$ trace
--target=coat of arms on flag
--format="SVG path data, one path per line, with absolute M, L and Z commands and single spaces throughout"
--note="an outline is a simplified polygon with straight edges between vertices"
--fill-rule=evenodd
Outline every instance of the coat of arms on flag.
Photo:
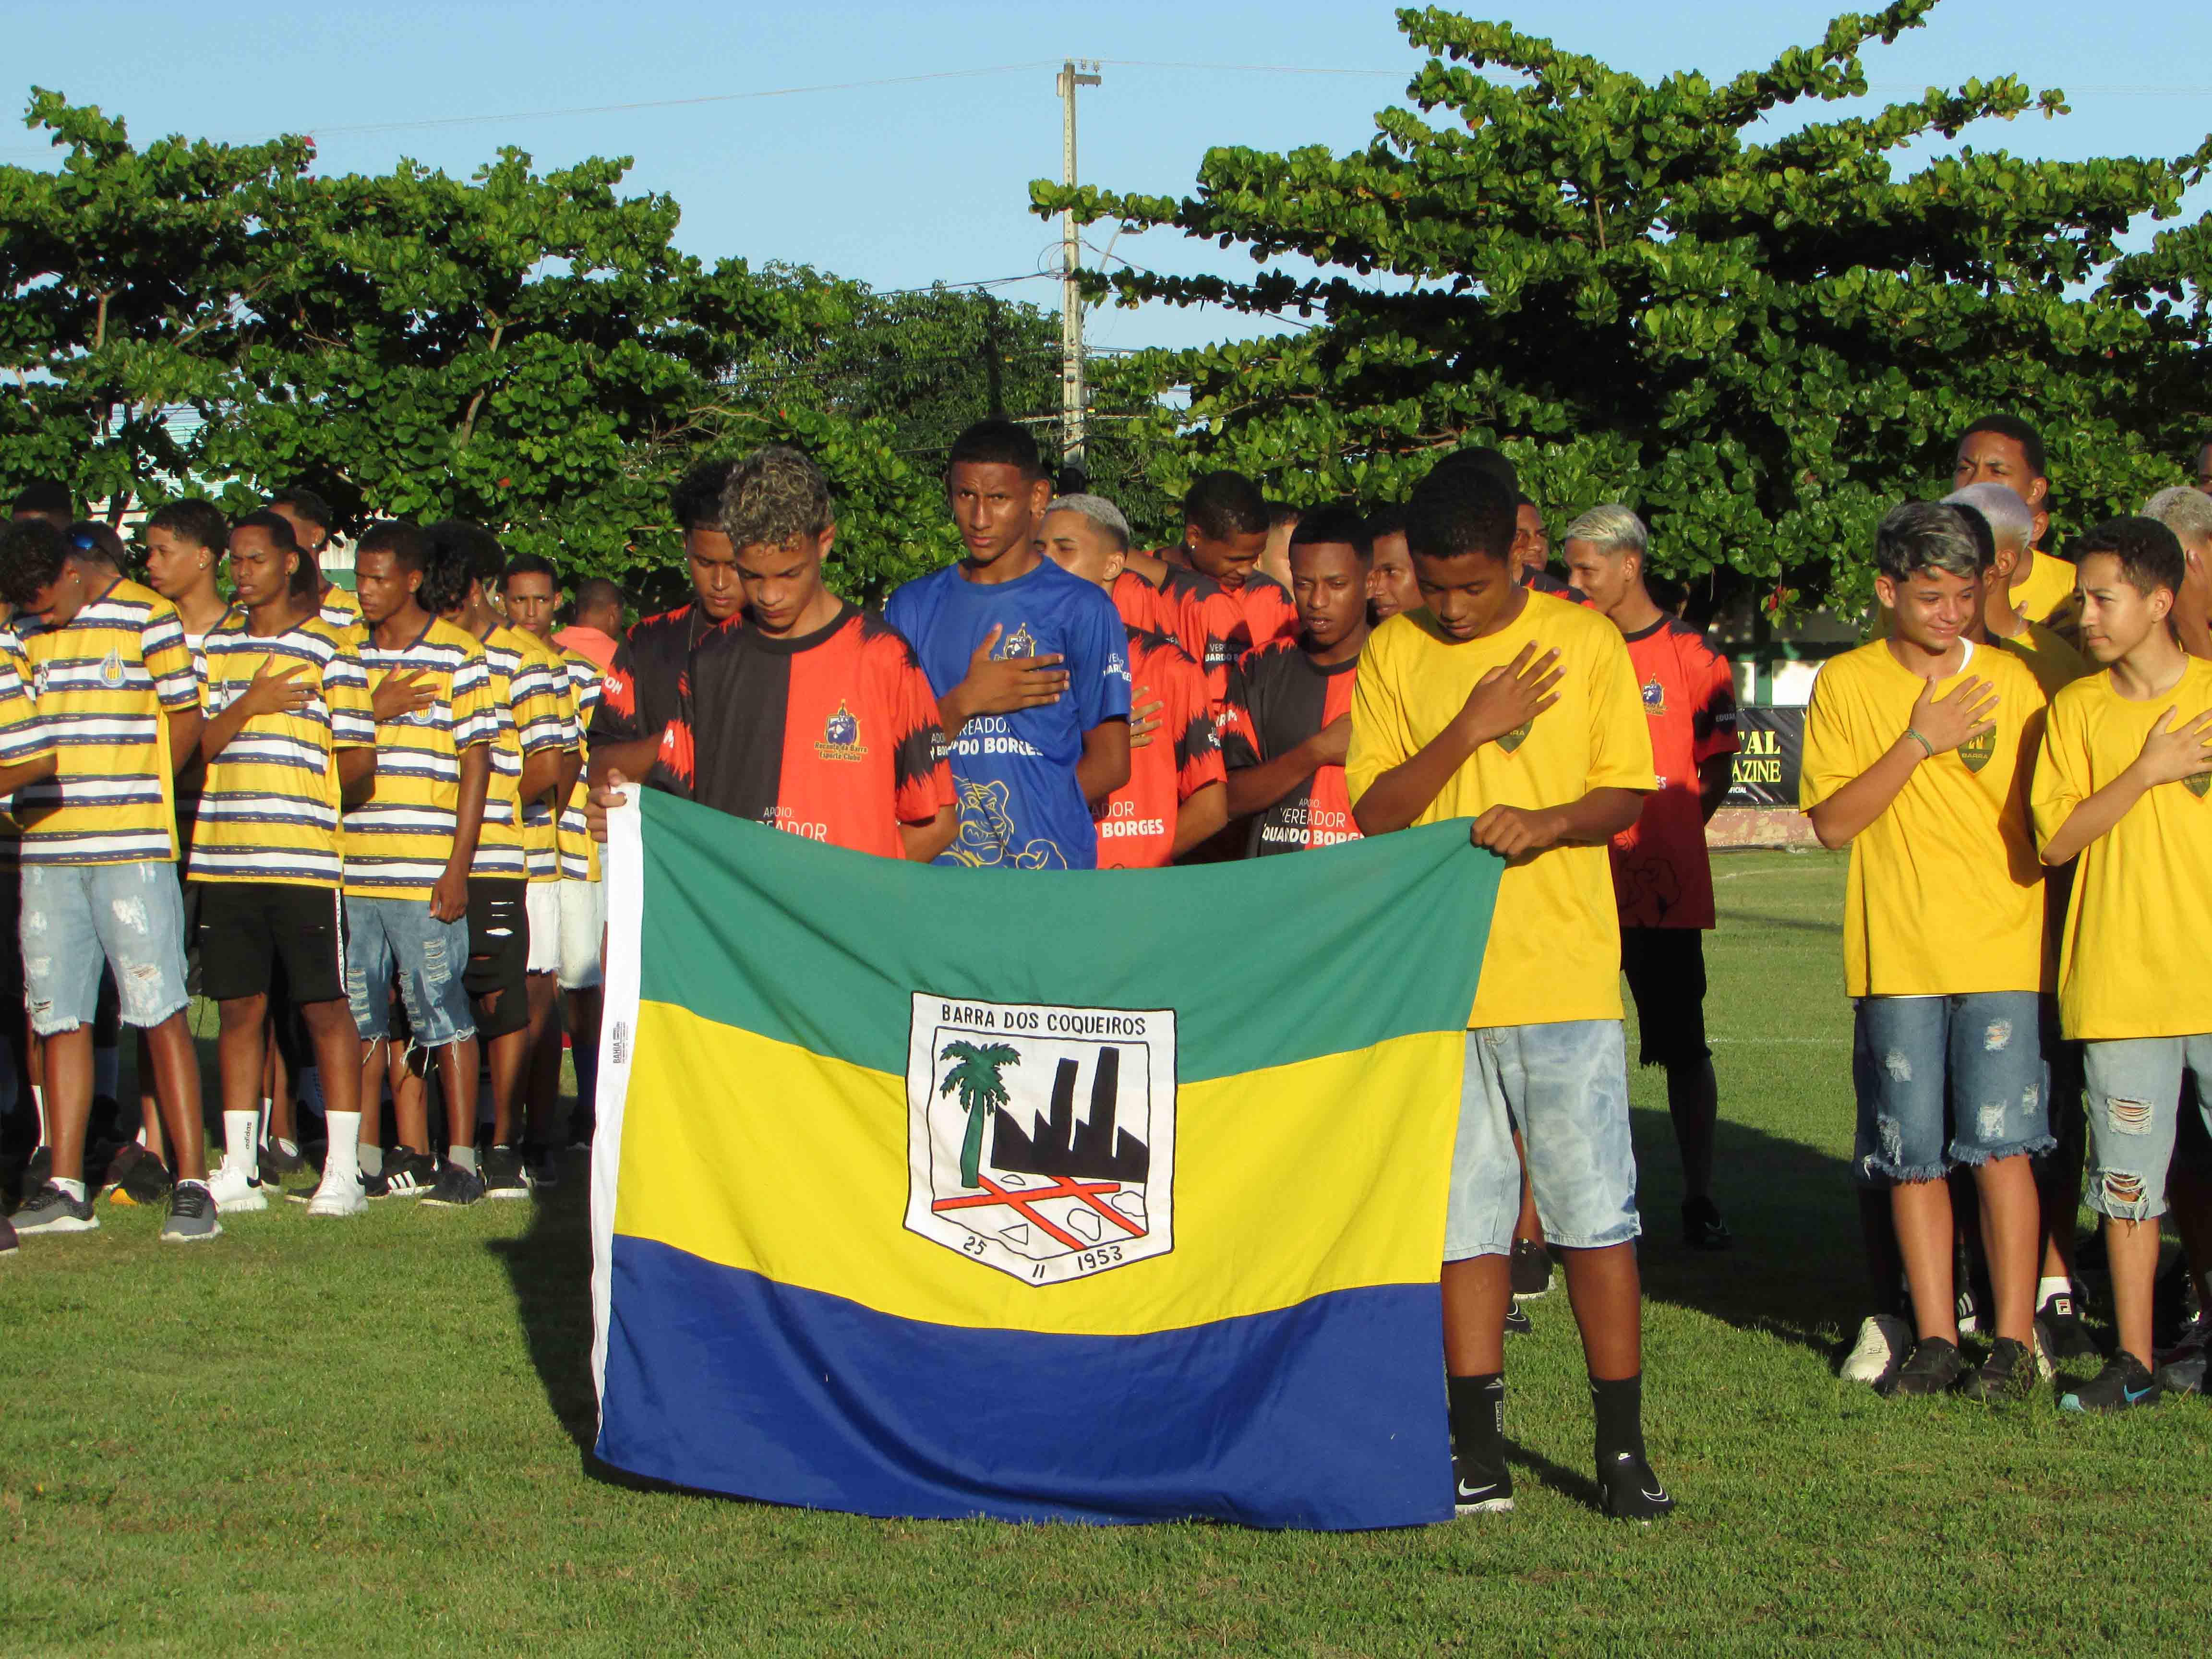
M 921 993 L 914 995 L 908 1070 L 909 1175 L 906 1226 L 914 1232 L 1031 1285 L 1051 1285 L 1164 1255 L 1172 1249 L 1176 1065 L 1174 1012 L 979 1002 Z

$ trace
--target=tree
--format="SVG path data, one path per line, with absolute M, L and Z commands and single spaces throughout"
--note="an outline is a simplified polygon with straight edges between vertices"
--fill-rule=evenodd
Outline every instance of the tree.
M 329 495 L 348 528 L 370 516 L 470 516 L 494 527 L 514 550 L 544 552 L 572 575 L 613 574 L 648 595 L 682 590 L 679 537 L 666 512 L 668 485 L 701 456 L 787 441 L 815 455 L 838 495 L 841 535 L 830 577 L 844 592 L 865 599 L 953 556 L 935 477 L 895 453 L 893 423 L 806 397 L 750 398 L 736 379 L 739 366 L 777 349 L 795 353 L 846 324 L 861 291 L 832 281 L 763 280 L 738 260 L 708 266 L 673 247 L 678 205 L 666 197 L 619 194 L 628 161 L 592 159 L 542 177 L 513 149 L 465 182 L 405 162 L 384 177 L 315 176 L 307 139 L 237 147 L 170 138 L 135 151 L 122 122 L 40 91 L 26 118 L 65 152 L 58 173 L 0 167 L 0 362 L 15 382 L 0 404 L 0 479 L 57 476 L 120 514 L 129 502 L 204 491 L 241 507 L 280 485 L 305 484 Z M 188 439 L 163 417 L 182 408 L 199 417 Z
M 1210 149 L 1194 196 L 1179 200 L 1035 183 L 1036 208 L 1244 246 L 1261 269 L 1243 281 L 1123 270 L 1091 285 L 1125 301 L 1213 302 L 1248 314 L 1319 318 L 1305 332 L 1139 358 L 1122 369 L 1121 396 L 1188 387 L 1188 407 L 1152 417 L 1189 440 L 1151 450 L 1156 479 L 1173 489 L 1196 467 L 1232 465 L 1296 501 L 1399 499 L 1439 452 L 1470 442 L 1498 443 L 1554 517 L 1614 499 L 1637 506 L 1654 525 L 1657 568 L 1694 581 L 1707 607 L 1745 584 L 1772 588 L 1777 603 L 1864 595 L 1871 526 L 1886 506 L 1948 477 L 1948 444 L 1961 425 L 1993 408 L 2018 409 L 2045 429 L 2062 527 L 2131 507 L 2173 471 L 2203 398 L 2180 392 L 2202 376 L 2212 240 L 2203 224 L 2158 235 L 2148 253 L 2121 258 L 2118 240 L 2142 220 L 2172 217 L 2212 155 L 2035 163 L 1962 145 L 1900 175 L 1899 150 L 1986 119 L 2063 113 L 2063 99 L 2005 76 L 1758 142 L 1751 129 L 1771 112 L 1865 94 L 1860 49 L 1921 23 L 1936 0 L 1899 0 L 1875 15 L 1839 17 L 1821 43 L 1717 86 L 1693 72 L 1648 82 L 1510 28 L 1432 9 L 1397 14 L 1410 44 L 1433 54 L 1407 87 L 1417 110 L 1384 110 L 1362 151 Z
M 1019 1064 L 1020 1054 L 1008 1044 L 994 1043 L 980 1047 L 963 1042 L 952 1042 L 940 1051 L 939 1060 L 957 1061 L 942 1081 L 940 1097 L 948 1097 L 958 1091 L 961 1106 L 967 1117 L 960 1164 L 960 1178 L 963 1188 L 979 1187 L 983 1126 L 994 1110 L 1008 1103 L 1010 1097 L 1000 1074 L 1006 1066 Z

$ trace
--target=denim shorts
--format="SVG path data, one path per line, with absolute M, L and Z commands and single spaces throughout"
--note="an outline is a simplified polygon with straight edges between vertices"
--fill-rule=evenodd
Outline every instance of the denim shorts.
M 1630 1242 L 1639 1234 L 1622 1021 L 1595 1020 L 1476 1029 L 1467 1033 L 1462 1098 L 1446 1221 L 1445 1261 L 1509 1253 L 1521 1205 L 1521 1165 L 1510 1137 L 1516 1122 L 1523 1133 L 1529 1178 L 1547 1239 L 1563 1249 L 1597 1249 Z
M 2130 1220 L 2149 1220 L 2166 1212 L 2167 1171 L 2177 1144 L 2184 1072 L 2195 1079 L 2196 1110 L 2212 1128 L 2212 1034 L 2178 1037 L 2091 1041 L 2083 1045 L 2090 1147 L 2087 1201 L 2100 1215 Z
M 1855 1006 L 1853 1073 L 1857 1109 L 1853 1171 L 1863 1186 L 1938 1179 L 1957 1165 L 1974 1165 L 2051 1148 L 2037 993 L 2007 992 L 1949 995 L 1863 997 Z
M 359 1034 L 365 1042 L 379 1042 L 391 1036 L 390 985 L 396 967 L 415 1047 L 434 1050 L 476 1035 L 463 976 L 469 947 L 466 920 L 442 922 L 432 918 L 428 900 L 351 896 L 345 896 L 346 989 Z
M 104 963 L 112 968 L 123 1022 L 143 1029 L 155 1027 L 188 1006 L 183 896 L 173 862 L 142 860 L 104 865 L 26 864 L 22 868 L 20 935 L 31 1025 L 41 1037 L 65 1033 L 94 1021 Z

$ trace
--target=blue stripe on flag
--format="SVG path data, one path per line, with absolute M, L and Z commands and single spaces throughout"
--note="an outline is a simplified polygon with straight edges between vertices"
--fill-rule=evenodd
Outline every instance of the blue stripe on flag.
M 599 1457 L 625 1470 L 682 1485 L 778 1503 L 889 1516 L 1115 1522 L 1203 1517 L 1269 1528 L 1358 1529 L 1449 1521 L 1453 1512 L 1435 1284 L 1343 1290 L 1273 1313 L 1137 1336 L 1066 1336 L 915 1322 L 713 1263 L 653 1241 L 617 1235 Z

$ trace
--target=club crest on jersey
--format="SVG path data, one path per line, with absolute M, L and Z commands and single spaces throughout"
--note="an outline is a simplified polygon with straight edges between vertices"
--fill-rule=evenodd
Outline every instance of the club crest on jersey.
M 913 996 L 908 1069 L 909 1179 L 906 1230 L 1034 1287 L 1065 1283 L 1166 1254 L 1172 1249 L 1176 1103 L 1176 1017 L 1174 1012 L 980 1003 L 919 992 Z
M 823 738 L 815 744 L 817 756 L 826 760 L 857 762 L 865 758 L 869 750 L 860 743 L 859 721 L 842 698 L 837 708 L 826 720 Z
M 1642 701 L 1648 714 L 1662 715 L 1667 710 L 1664 686 L 1656 674 L 1641 686 Z
M 1971 738 L 1959 746 L 1957 753 L 1969 772 L 1978 774 L 1990 762 L 1996 751 L 1996 732 L 1992 729 L 1976 737 Z
M 2192 775 L 2183 780 L 2185 787 L 2197 798 L 2203 799 L 2206 797 L 2209 789 L 2212 789 L 2212 770 Z
M 112 647 L 101 664 L 100 675 L 103 684 L 110 689 L 119 689 L 125 684 L 126 675 L 125 665 L 118 647 Z
M 1038 654 L 1036 641 L 1024 624 L 1019 624 L 1012 633 L 1002 638 L 995 656 L 1000 659 L 1030 659 Z
M 1504 752 L 1510 754 L 1517 750 L 1533 729 L 1533 718 L 1497 739 L 1498 745 Z

